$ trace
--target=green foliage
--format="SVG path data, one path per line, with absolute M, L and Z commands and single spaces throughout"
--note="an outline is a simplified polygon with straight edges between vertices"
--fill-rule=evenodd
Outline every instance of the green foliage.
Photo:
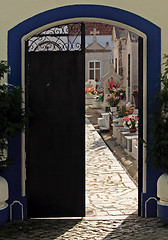
M 119 118 L 122 117 L 126 116 L 126 106 L 121 106 L 118 112 L 117 113 L 117 114 Z
M 152 120 L 152 123 L 150 131 L 149 143 L 147 145 L 147 149 L 149 150 L 150 154 L 150 158 L 149 160 L 151 164 L 154 168 L 159 169 L 166 173 L 168 173 L 168 55 L 164 55 L 165 62 L 164 63 L 164 72 L 165 73 L 161 74 L 160 80 L 162 85 L 162 88 L 160 92 L 156 94 L 155 98 L 153 99 L 152 104 L 156 104 L 154 105 L 157 106 L 155 110 L 151 116 Z
M 0 62 L 0 79 L 4 78 L 5 73 L 9 73 L 10 69 L 9 66 L 8 66 L 6 61 L 2 60 Z
M 22 105 L 22 89 L 19 87 L 12 86 L 8 84 L 1 84 L 0 87 L 0 167 L 1 169 L 7 166 L 10 161 L 6 155 L 5 157 L 5 152 L 8 148 L 8 140 L 14 139 L 17 133 L 22 131 L 24 129 L 27 119 L 27 115 L 26 117 L 25 110 L 21 107 Z M 9 72 L 9 67 L 5 61 L 0 61 L 0 81 L 4 76 L 4 74 Z
M 98 100 L 102 102 L 103 102 L 104 98 L 104 94 L 102 93 L 98 95 Z

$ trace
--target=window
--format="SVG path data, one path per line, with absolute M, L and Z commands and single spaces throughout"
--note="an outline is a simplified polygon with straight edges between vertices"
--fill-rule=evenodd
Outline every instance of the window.
M 128 101 L 130 101 L 130 54 L 128 54 Z
M 90 61 L 89 64 L 89 79 L 91 79 L 97 81 L 97 82 L 100 81 L 100 62 L 98 61 Z
M 115 70 L 116 74 L 118 69 L 117 68 L 117 58 L 115 58 Z

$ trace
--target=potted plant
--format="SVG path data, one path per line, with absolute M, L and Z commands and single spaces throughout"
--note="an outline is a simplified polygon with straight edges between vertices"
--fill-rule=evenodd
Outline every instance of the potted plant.
M 13 159 L 9 159 L 7 154 L 8 146 L 8 140 L 9 140 L 13 139 L 16 135 L 17 133 L 22 131 L 25 125 L 27 117 L 26 116 L 25 111 L 22 107 L 21 109 L 22 103 L 22 90 L 20 87 L 16 87 L 8 84 L 3 84 L 0 81 L 0 138 L 0 171 L 4 171 L 6 167 L 10 164 L 11 164 Z M 0 225 L 4 224 L 7 221 L 8 217 L 8 204 L 5 202 L 8 198 L 8 184 L 6 180 L 2 177 L 0 177 Z M 8 66 L 6 61 L 0 61 L 0 80 L 2 81 L 6 72 L 7 74 L 10 70 L 9 66 Z
M 11 160 L 12 159 L 9 160 L 5 153 L 8 148 L 8 140 L 14 139 L 17 133 L 22 131 L 24 128 L 27 120 L 27 116 L 25 112 L 25 109 L 22 108 L 22 92 L 23 94 L 21 87 L 19 87 L 7 84 L 2 84 L 1 82 L 0 86 L 0 122 L 1 120 L 0 129 L 0 168 L 1 170 L 6 167 Z M 9 73 L 10 69 L 6 61 L 0 61 L 0 82 L 4 77 L 5 73 Z
M 120 99 L 119 97 L 114 94 L 116 93 L 112 93 L 105 99 L 108 105 L 109 105 L 112 112 L 116 112 L 118 103 L 119 103 Z
M 130 115 L 133 114 L 133 113 L 135 109 L 135 105 L 130 103 L 127 103 L 126 106 L 126 115 Z
M 86 105 L 90 105 L 93 104 L 94 99 L 95 100 L 97 93 L 96 89 L 92 87 L 93 88 L 86 88 L 85 91 L 85 101 Z
M 138 128 L 138 121 L 137 116 L 133 115 L 129 116 L 125 116 L 123 119 L 123 125 L 124 127 L 128 127 L 130 132 L 131 133 L 135 133 L 137 128 Z
M 158 212 L 158 216 L 164 221 L 168 224 L 168 55 L 164 55 L 165 62 L 163 63 L 164 67 L 164 71 L 160 78 L 161 85 L 162 87 L 160 92 L 156 94 L 153 100 L 152 104 L 155 104 L 156 107 L 154 111 L 151 116 L 152 120 L 152 125 L 150 131 L 149 141 L 146 145 L 150 153 L 150 158 L 148 159 L 152 167 L 157 168 L 155 169 L 160 169 L 163 173 L 159 178 L 157 184 L 157 195 L 160 199 L 157 205 Z
M 125 101 L 126 97 L 126 91 L 121 88 L 122 89 L 119 88 L 117 89 L 116 90 L 116 97 L 117 95 L 120 99 L 121 100 Z
M 103 102 L 104 98 L 104 92 L 101 88 L 101 90 L 97 90 L 98 100 L 98 101 Z

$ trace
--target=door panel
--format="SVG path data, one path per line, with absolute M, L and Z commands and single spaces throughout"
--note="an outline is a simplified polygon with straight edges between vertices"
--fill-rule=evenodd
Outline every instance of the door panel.
M 64 52 L 60 52 L 28 52 L 28 59 L 27 99 L 27 104 L 32 114 L 27 135 L 27 185 L 28 217 L 46 217 L 69 216 L 84 216 L 85 210 L 85 144 L 84 97 L 84 60 L 82 51 Z

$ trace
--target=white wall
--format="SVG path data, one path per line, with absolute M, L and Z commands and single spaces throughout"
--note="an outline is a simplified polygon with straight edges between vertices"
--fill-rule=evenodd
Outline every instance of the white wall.
M 67 5 L 80 4 L 96 4 L 109 6 L 118 8 L 123 9 L 138 15 L 152 22 L 161 28 L 163 30 L 161 31 L 162 37 L 161 43 L 162 49 L 162 54 L 168 52 L 168 16 L 167 12 L 168 6 L 168 0 L 162 0 L 160 1 L 156 0 L 140 0 L 142 1 L 136 0 L 104 0 L 102 3 L 102 0 L 58 0 L 57 1 L 53 0 L 11 0 L 0 0 L 0 55 L 0 59 L 7 59 L 7 34 L 8 30 L 15 26 L 26 19 L 31 17 L 41 12 L 58 7 Z
M 97 60 L 95 61 L 100 61 L 101 67 L 100 77 L 102 77 L 109 72 L 110 65 L 111 61 L 111 53 L 109 52 L 106 53 L 102 52 L 94 52 L 92 53 L 86 53 L 85 56 L 85 81 L 89 80 L 88 79 L 88 62 L 90 61 Z
M 137 86 L 138 88 L 138 43 L 134 42 L 130 43 L 132 44 L 132 84 L 133 86 Z

